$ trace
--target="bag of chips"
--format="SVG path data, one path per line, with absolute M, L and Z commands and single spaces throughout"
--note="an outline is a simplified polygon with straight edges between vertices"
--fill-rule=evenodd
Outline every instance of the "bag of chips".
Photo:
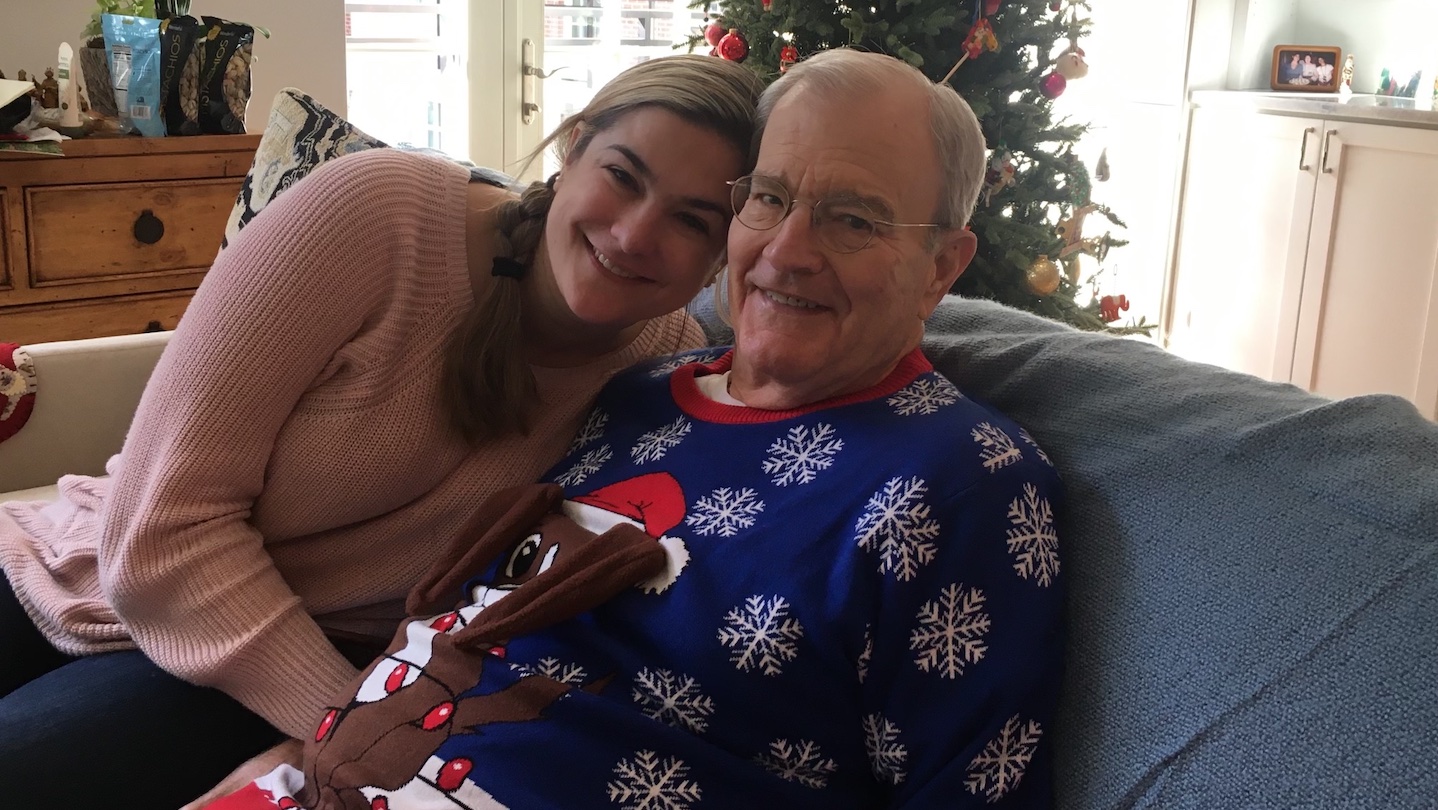
M 160 21 L 149 17 L 104 14 L 102 18 L 102 26 L 118 111 L 126 129 L 135 129 L 148 138 L 166 135 L 161 106 L 161 55 L 159 29 Z

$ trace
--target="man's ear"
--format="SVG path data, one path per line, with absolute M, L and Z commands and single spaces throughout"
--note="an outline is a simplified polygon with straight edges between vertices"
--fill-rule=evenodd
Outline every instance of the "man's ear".
M 977 237 L 965 226 L 960 229 L 952 229 L 945 232 L 940 236 L 940 243 L 934 258 L 934 274 L 929 287 L 925 291 L 921 316 L 926 320 L 959 277 L 969 265 L 977 251 Z

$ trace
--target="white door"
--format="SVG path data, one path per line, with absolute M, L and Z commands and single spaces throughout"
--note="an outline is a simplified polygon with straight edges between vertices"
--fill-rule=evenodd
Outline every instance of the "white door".
M 1275 380 L 1289 380 L 1298 298 L 1317 169 L 1321 121 L 1201 108 L 1192 113 L 1189 156 L 1181 205 L 1168 348 L 1180 356 Z
M 1385 126 L 1330 122 L 1324 135 L 1326 160 L 1321 158 L 1306 276 L 1302 293 L 1292 382 L 1333 397 L 1382 392 L 1408 397 L 1429 418 L 1438 417 L 1438 132 Z
M 603 84 L 624 69 L 652 57 L 686 52 L 680 45 L 701 25 L 703 13 L 689 8 L 689 0 L 470 0 L 470 156 L 475 162 L 518 172 L 531 152 L 564 118 L 580 110 Z M 524 175 L 533 180 L 556 170 L 552 162 L 540 159 Z

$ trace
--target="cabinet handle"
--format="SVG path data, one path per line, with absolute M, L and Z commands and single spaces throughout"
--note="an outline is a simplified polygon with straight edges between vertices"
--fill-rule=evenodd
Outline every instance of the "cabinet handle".
M 1307 127 L 1304 131 L 1301 137 L 1301 142 L 1299 166 L 1300 171 L 1308 171 L 1312 169 L 1311 165 L 1306 164 L 1306 151 L 1308 140 L 1310 135 L 1316 132 L 1316 127 Z
M 159 241 L 164 236 L 164 222 L 154 215 L 152 210 L 145 208 L 135 220 L 132 230 L 135 239 L 143 244 L 152 245 Z
M 1336 130 L 1329 129 L 1325 134 L 1321 160 L 1322 172 L 1326 174 L 1333 174 L 1333 169 L 1329 164 L 1329 158 L 1331 142 L 1332 137 L 1336 134 Z

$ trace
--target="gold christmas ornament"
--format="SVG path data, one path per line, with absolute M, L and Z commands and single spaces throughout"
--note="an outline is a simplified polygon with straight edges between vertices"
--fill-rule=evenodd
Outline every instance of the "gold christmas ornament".
M 1060 285 L 1061 278 L 1059 266 L 1046 255 L 1040 255 L 1029 267 L 1027 273 L 1027 282 L 1031 290 L 1038 295 L 1047 296 L 1055 292 Z
M 1063 268 L 1066 275 L 1071 284 L 1078 285 L 1082 275 L 1082 264 L 1081 259 L 1082 253 L 1076 253 L 1062 259 Z

